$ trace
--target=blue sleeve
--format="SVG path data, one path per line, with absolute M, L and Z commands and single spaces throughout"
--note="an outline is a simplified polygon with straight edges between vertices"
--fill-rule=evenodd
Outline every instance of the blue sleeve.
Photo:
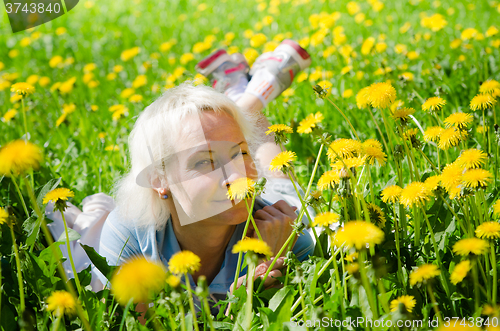
M 307 229 L 303 229 L 303 234 L 299 234 L 297 241 L 292 249 L 292 250 L 297 257 L 300 262 L 301 260 L 301 262 L 305 260 L 314 252 L 315 244 L 310 233 L 309 233 Z
M 105 257 L 109 265 L 117 266 L 128 258 L 135 255 L 141 254 L 140 246 L 134 233 L 127 225 L 127 224 L 121 221 L 117 209 L 114 209 L 108 216 L 103 226 L 100 238 L 99 253 L 101 256 Z M 103 284 L 106 284 L 106 278 L 100 272 L 96 272 Z

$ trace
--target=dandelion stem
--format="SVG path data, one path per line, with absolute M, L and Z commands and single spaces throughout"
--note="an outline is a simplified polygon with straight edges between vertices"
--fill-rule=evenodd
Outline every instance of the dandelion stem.
M 394 150 L 390 149 L 378 123 L 375 119 L 373 115 L 371 110 L 368 111 L 372 119 L 373 123 L 375 123 L 375 124 L 383 142 L 386 150 L 388 151 L 388 155 L 392 157 L 393 151 Z
M 68 254 L 75 280 L 75 281 L 79 295 L 81 295 L 82 291 L 80 281 L 75 267 L 74 262 L 72 255 L 67 224 L 64 214 L 62 210 L 60 210 L 62 217 L 64 225 L 66 237 L 66 243 Z
M 403 285 L 403 290 L 406 295 L 406 286 L 403 275 L 402 274 L 402 267 L 400 251 L 399 229 L 399 224 L 396 212 L 396 206 L 394 203 L 393 205 L 394 216 L 395 232 L 396 247 L 397 253 L 398 267 L 397 276 L 399 280 Z
M 184 306 L 183 302 L 181 302 L 179 306 L 180 311 L 181 323 L 181 331 L 186 331 L 185 313 Z
M 53 256 L 57 257 L 58 255 L 52 236 L 47 226 L 43 215 L 36 200 L 33 190 L 28 180 L 24 177 L 24 182 L 27 188 L 28 194 L 36 214 L 41 221 L 41 228 L 44 234 L 46 240 L 48 244 L 52 251 Z M 57 267 L 60 275 L 68 291 L 73 297 L 76 303 L 76 309 L 77 313 L 82 321 L 84 329 L 88 331 L 92 330 L 84 311 L 81 306 L 77 299 L 76 293 L 74 288 L 70 282 L 68 282 L 67 276 L 60 259 L 58 259 L 57 263 Z
M 252 319 L 253 315 L 252 313 L 253 307 L 252 309 L 253 295 L 254 276 L 255 272 L 255 262 L 250 258 L 251 259 L 247 259 L 248 263 L 247 286 L 247 296 L 246 305 L 244 330 L 250 330 L 251 328 Z
M 54 331 L 58 331 L 60 327 L 60 322 L 62 318 L 63 315 L 62 314 L 58 314 L 54 323 L 52 327 L 52 330 Z
M 443 324 L 442 323 L 442 319 L 440 311 L 434 295 L 433 292 L 432 288 L 430 284 L 427 285 L 427 290 L 431 299 L 431 303 L 432 301 L 434 311 L 439 320 L 439 325 Z
M 424 208 L 425 207 L 421 206 L 421 210 L 426 222 L 434 248 L 438 265 L 442 266 L 443 265 L 440 257 L 438 247 L 436 242 L 435 239 L 434 233 L 432 229 L 431 225 Z M 445 290 L 447 297 L 449 298 L 451 294 L 446 280 L 443 273 L 440 273 L 440 276 L 441 282 Z
M 25 202 L 18 185 L 16 181 L 16 179 L 11 173 L 11 179 L 15 187 L 20 199 L 24 210 L 26 214 L 26 217 L 29 218 L 30 216 Z
M 191 289 L 190 281 L 187 273 L 184 273 L 185 281 L 187 289 L 188 297 L 188 298 L 190 309 L 193 315 L 193 321 L 194 329 L 197 331 L 199 331 L 196 313 L 196 311 L 194 307 L 194 304 Z
M 474 263 L 474 265 L 472 269 L 474 282 L 474 290 L 475 304 L 475 308 L 474 313 L 477 313 L 479 309 L 480 294 L 478 284 L 479 280 L 478 279 L 477 260 L 476 258 L 473 263 Z
M 19 288 L 20 300 L 20 316 L 21 314 L 21 317 L 25 310 L 25 303 L 24 288 L 23 284 L 22 271 L 20 262 L 20 258 L 15 235 L 13 228 L 13 224 L 9 223 L 10 232 L 12 237 L 14 251 L 16 263 L 17 273 L 18 284 Z
M 255 231 L 259 239 L 259 240 L 263 240 L 256 224 L 249 206 L 248 207 L 248 203 L 245 198 L 245 204 L 251 221 Z M 253 205 L 254 199 L 253 197 L 252 205 Z
M 359 252 L 359 265 L 360 263 L 359 269 L 363 286 L 365 289 L 368 299 L 371 310 L 374 317 L 374 319 L 378 319 L 378 314 L 377 307 L 374 300 L 373 295 L 373 290 L 368 280 L 368 279 L 365 268 L 366 258 L 366 249 L 362 248 Z
M 424 155 L 424 157 L 429 163 L 437 174 L 441 173 L 440 172 L 439 170 L 434 164 L 421 149 L 418 149 L 418 150 L 423 157 Z
M 25 140 L 27 143 L 28 139 L 28 130 L 27 125 L 26 114 L 24 102 L 24 95 L 21 99 L 22 106 L 23 118 L 25 133 Z
M 261 289 L 271 270 L 273 270 L 274 265 L 277 261 L 277 258 L 274 258 L 263 277 L 261 282 L 258 287 L 256 292 L 258 293 Z M 283 245 L 280 250 L 275 256 L 279 258 L 282 254 L 284 249 L 289 245 L 290 241 L 294 240 L 294 238 L 296 234 L 296 230 L 294 229 L 290 235 L 287 240 Z
M 208 314 L 208 319 L 210 330 L 213 331 L 215 330 L 213 324 L 213 319 L 210 310 L 207 298 L 205 297 L 204 296 L 203 301 L 204 306 L 206 313 L 207 316 Z
M 351 129 L 355 135 L 358 140 L 359 142 L 360 140 L 360 139 L 356 131 L 353 126 L 349 120 L 339 107 L 334 103 L 333 102 L 328 96 L 327 99 L 340 113 L 348 123 L 351 128 Z
M 309 221 L 310 226 L 311 225 L 313 220 L 309 214 L 306 204 L 299 191 L 289 171 L 288 173 L 289 177 L 292 183 L 298 197 L 302 205 L 302 207 L 298 217 L 297 220 L 301 222 L 304 213 L 304 211 L 307 216 Z M 320 254 L 323 259 L 324 257 L 322 246 L 321 243 L 318 238 L 317 234 L 314 227 L 311 226 L 311 228 L 315 237 L 317 243 L 320 249 Z M 309 195 L 309 193 L 312 183 L 312 181 L 314 177 L 314 170 L 307 188 L 306 193 L 304 198 L 307 199 Z M 293 177 L 297 178 L 292 167 L 291 170 L 292 175 L 293 173 Z M 317 164 L 316 162 L 315 169 L 317 169 Z M 319 154 L 317 160 L 318 161 L 319 159 Z M 323 145 L 320 146 L 323 147 Z
M 497 286 L 498 288 L 497 279 L 497 271 L 498 265 L 497 267 L 496 260 L 495 249 L 492 241 L 490 241 L 491 255 L 491 259 L 493 270 L 492 293 L 492 303 L 495 305 L 497 301 Z
M 242 253 L 241 250 L 238 254 L 237 268 L 236 268 L 233 285 L 235 290 L 236 289 L 237 283 L 239 276 L 241 264 L 242 257 Z M 250 223 L 249 220 L 250 220 L 252 216 L 250 211 L 247 213 L 249 213 L 242 236 L 242 241 L 245 237 Z M 253 210 L 254 205 L 256 196 L 257 195 L 253 194 L 250 210 Z M 229 303 L 228 308 L 229 315 L 231 313 L 231 309 L 232 307 L 231 303 Z M 257 228 L 255 225 L 253 226 Z

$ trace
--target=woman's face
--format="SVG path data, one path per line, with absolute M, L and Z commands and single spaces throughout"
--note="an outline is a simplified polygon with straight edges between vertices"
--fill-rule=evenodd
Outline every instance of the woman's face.
M 250 155 L 247 143 L 237 122 L 225 112 L 218 114 L 212 111 L 208 111 L 199 116 L 188 118 L 176 148 L 177 152 L 167 171 L 168 183 L 181 225 L 202 221 L 206 222 L 226 224 L 238 224 L 246 220 L 248 214 L 244 201 L 234 201 L 227 198 L 228 186 L 238 178 L 246 177 L 256 180 L 257 176 L 256 168 Z

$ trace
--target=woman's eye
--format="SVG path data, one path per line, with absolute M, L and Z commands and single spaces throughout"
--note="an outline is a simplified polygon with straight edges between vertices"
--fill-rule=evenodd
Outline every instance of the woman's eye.
M 205 166 L 211 163 L 213 163 L 213 160 L 209 159 L 205 159 L 205 160 L 198 161 L 195 165 L 195 167 Z
M 241 151 L 237 152 L 234 156 L 233 154 L 233 158 L 234 158 L 239 155 L 241 154 L 242 155 L 248 155 L 248 153 L 246 152 L 244 152 L 240 150 Z

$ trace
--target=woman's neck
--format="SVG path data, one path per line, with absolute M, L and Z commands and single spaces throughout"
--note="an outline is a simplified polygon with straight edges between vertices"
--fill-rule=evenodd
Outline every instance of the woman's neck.
M 181 250 L 187 250 L 191 251 L 199 257 L 201 261 L 201 266 L 200 270 L 192 275 L 195 282 L 200 275 L 205 275 L 209 285 L 218 273 L 224 259 L 227 246 L 236 228 L 236 225 L 215 225 L 202 221 L 181 226 L 177 216 L 172 213 L 172 221 L 173 229 Z

